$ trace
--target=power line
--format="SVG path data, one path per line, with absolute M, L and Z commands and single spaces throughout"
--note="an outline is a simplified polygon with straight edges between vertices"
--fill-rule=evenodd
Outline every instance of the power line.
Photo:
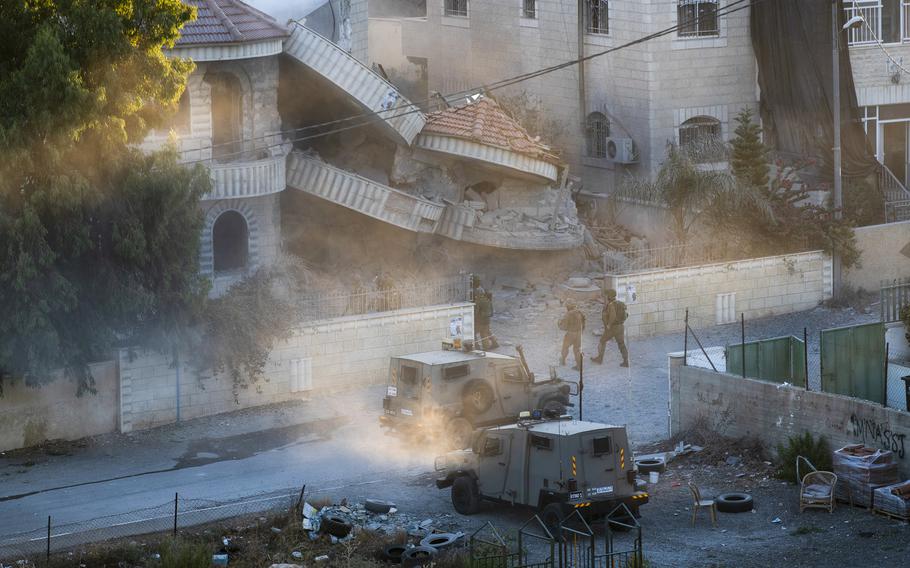
M 860 16 L 863 23 L 868 29 L 873 38 L 876 45 L 896 67 L 902 71 L 902 72 L 910 74 L 910 72 L 899 63 L 888 51 L 885 47 L 883 42 L 877 35 L 865 17 Z
M 576 65 L 671 34 L 679 30 L 684 24 L 678 24 L 614 47 L 579 58 L 496 81 L 473 88 L 451 93 L 445 98 L 454 98 L 480 92 L 487 92 L 500 89 Z M 301 142 L 323 137 L 370 125 L 379 121 L 389 121 L 399 117 L 423 112 L 411 103 L 381 111 L 372 111 L 321 123 L 274 133 L 251 139 L 247 141 L 322 128 L 363 118 L 364 121 L 327 131 L 270 144 L 258 149 L 263 150 L 282 146 L 289 143 Z M 720 18 L 749 8 L 767 0 L 736 0 L 717 12 L 715 17 Z M 180 153 L 198 152 L 213 149 L 219 145 L 233 144 L 233 142 L 184 150 Z M 216 159 L 212 157 L 185 161 L 185 164 L 210 162 Z M 226 158 L 240 156 L 246 152 L 241 150 L 223 155 L 218 158 Z M 384 113 L 403 108 L 408 110 L 385 117 Z M 468 106 L 456 107 L 455 112 L 460 112 Z M 429 97 L 425 102 L 431 102 Z

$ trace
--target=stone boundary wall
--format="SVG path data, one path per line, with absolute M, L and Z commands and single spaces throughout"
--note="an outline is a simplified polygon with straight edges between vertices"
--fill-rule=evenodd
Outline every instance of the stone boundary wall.
M 0 452 L 35 445 L 48 440 L 72 440 L 117 431 L 118 390 L 117 365 L 114 360 L 89 365 L 89 369 L 95 381 L 96 394 L 86 393 L 80 397 L 76 397 L 76 383 L 57 373 L 53 381 L 39 388 L 31 388 L 20 382 L 4 382 L 3 395 L 0 399 Z
M 706 419 L 718 432 L 731 437 L 753 437 L 761 440 L 772 450 L 791 436 L 809 432 L 826 437 L 832 449 L 858 443 L 893 451 L 903 477 L 910 478 L 910 413 L 853 398 L 812 391 L 715 372 L 702 368 L 683 366 L 681 357 L 670 357 L 670 435 L 675 435 L 683 432 L 699 419 Z
M 640 273 L 605 276 L 605 285 L 618 290 L 619 298 L 627 304 L 629 316 L 625 327 L 628 338 L 683 331 L 686 309 L 689 310 L 690 326 L 697 328 L 738 321 L 741 312 L 748 319 L 770 316 L 810 309 L 832 296 L 831 259 L 821 251 L 809 252 L 681 268 L 649 271 Z
M 462 303 L 338 318 L 308 323 L 297 328 L 289 339 L 280 343 L 272 352 L 263 376 L 258 383 L 234 393 L 231 380 L 223 376 L 199 378 L 189 365 L 173 366 L 170 358 L 151 352 L 132 353 L 123 349 L 119 355 L 121 384 L 120 411 L 120 431 L 125 432 L 176 422 L 178 410 L 178 370 L 179 374 L 179 419 L 188 419 L 262 405 L 308 397 L 315 392 L 327 392 L 384 383 L 386 379 L 390 357 L 439 349 L 442 341 L 448 337 L 450 321 L 454 318 L 463 317 L 465 337 L 473 337 L 473 304 Z
M 861 252 L 861 267 L 844 272 L 844 282 L 856 289 L 862 288 L 872 292 L 878 292 L 882 281 L 910 277 L 910 257 L 903 253 L 910 254 L 910 221 L 854 228 L 857 247 Z

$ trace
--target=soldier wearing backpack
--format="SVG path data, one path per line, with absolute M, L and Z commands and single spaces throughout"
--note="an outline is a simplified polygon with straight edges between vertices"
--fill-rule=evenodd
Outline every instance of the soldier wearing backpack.
M 592 357 L 591 361 L 599 364 L 602 363 L 607 342 L 614 338 L 622 355 L 623 359 L 620 367 L 629 367 L 628 352 L 624 339 L 624 323 L 628 316 L 626 305 L 622 302 L 616 299 L 617 294 L 614 289 L 606 289 L 606 301 L 602 313 L 602 318 L 604 326 L 604 331 L 599 341 L 598 354 L 596 357 Z

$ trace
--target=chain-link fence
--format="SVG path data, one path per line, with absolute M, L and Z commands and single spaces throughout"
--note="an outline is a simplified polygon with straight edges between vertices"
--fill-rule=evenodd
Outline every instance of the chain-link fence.
M 170 533 L 178 536 L 181 530 L 205 524 L 246 515 L 274 513 L 289 510 L 300 502 L 301 488 L 294 488 L 239 500 L 223 501 L 184 498 L 177 494 L 171 500 L 155 505 L 112 515 L 71 522 L 59 522 L 55 520 L 54 511 L 48 511 L 47 525 L 36 529 L 0 537 L 0 565 L 25 559 L 43 558 L 61 550 L 73 550 L 95 543 L 121 538 L 154 533 Z

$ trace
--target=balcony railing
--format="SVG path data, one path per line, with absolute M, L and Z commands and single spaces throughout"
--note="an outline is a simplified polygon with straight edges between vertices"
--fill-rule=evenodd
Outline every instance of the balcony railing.
M 882 37 L 881 29 L 882 17 L 882 4 L 880 0 L 854 0 L 853 2 L 844 2 L 844 9 L 848 20 L 856 16 L 860 16 L 864 19 L 865 23 L 855 28 L 850 29 L 848 33 L 848 45 L 852 46 L 861 45 L 868 45 L 877 43 L 878 39 Z

